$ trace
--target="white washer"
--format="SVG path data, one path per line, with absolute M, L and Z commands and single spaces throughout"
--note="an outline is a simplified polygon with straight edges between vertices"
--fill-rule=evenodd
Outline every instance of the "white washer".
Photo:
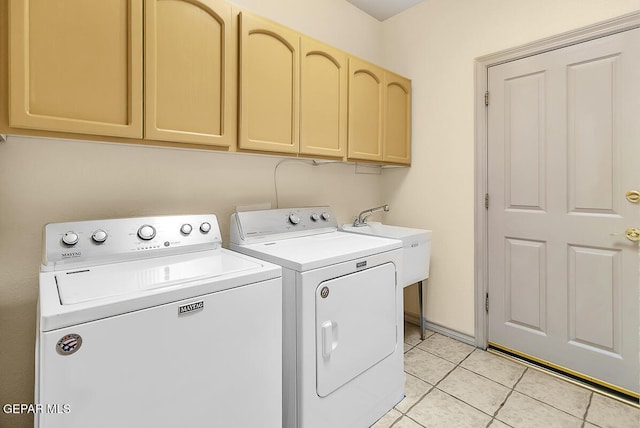
M 282 288 L 281 267 L 221 248 L 221 241 L 217 218 L 213 215 L 191 215 L 107 220 L 49 224 L 44 227 L 43 262 L 40 279 L 36 349 L 35 426 L 40 428 L 133 427 L 281 427 L 282 307 L 281 298 Z
M 283 266 L 283 426 L 289 428 L 368 427 L 390 410 L 404 397 L 403 344 L 403 301 L 402 288 L 397 278 L 401 261 L 401 241 L 337 231 L 337 224 L 328 206 L 243 212 L 231 215 L 231 249 Z

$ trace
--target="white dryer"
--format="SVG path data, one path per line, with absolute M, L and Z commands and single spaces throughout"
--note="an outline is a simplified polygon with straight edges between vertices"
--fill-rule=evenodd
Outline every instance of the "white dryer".
M 368 427 L 390 410 L 404 397 L 403 344 L 403 297 L 398 275 L 401 259 L 401 241 L 337 231 L 336 221 L 328 207 L 315 207 L 241 212 L 231 215 L 230 249 L 283 266 L 283 426 L 289 428 Z
M 281 297 L 281 267 L 221 248 L 221 237 L 215 215 L 193 215 L 104 220 L 49 224 L 44 227 L 43 257 L 39 290 L 35 393 L 36 413 L 35 426 L 43 428 L 131 427 L 281 427 L 282 308 Z

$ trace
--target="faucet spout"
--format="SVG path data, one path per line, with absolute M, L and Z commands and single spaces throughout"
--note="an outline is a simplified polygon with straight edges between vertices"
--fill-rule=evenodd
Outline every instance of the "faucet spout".
M 354 227 L 365 226 L 367 223 L 367 218 L 374 213 L 378 211 L 382 211 L 389 212 L 389 205 L 386 204 L 381 206 L 364 210 L 359 213 L 358 217 L 355 218 L 353 225 Z

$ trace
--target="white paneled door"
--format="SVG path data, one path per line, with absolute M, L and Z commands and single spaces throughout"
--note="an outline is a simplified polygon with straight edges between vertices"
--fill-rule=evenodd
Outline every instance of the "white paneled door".
M 634 191 L 640 191 L 640 28 L 495 66 L 489 69 L 488 144 L 488 194 L 489 342 L 575 372 L 636 396 L 640 391 L 639 354 L 639 317 L 640 255 L 635 228 L 640 229 L 640 204 L 634 202 Z

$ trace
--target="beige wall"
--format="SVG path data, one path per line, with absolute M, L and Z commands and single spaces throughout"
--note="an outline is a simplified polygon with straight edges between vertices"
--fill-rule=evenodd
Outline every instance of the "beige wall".
M 427 0 L 383 23 L 383 65 L 412 78 L 412 167 L 408 169 L 386 170 L 383 177 L 383 197 L 393 208 L 386 218 L 390 223 L 433 230 L 431 271 L 426 294 L 426 316 L 429 321 L 469 335 L 474 333 L 474 58 L 530 42 L 640 9 L 640 0 L 457 0 Z
M 42 227 L 45 223 L 89 219 L 188 213 L 214 213 L 218 215 L 224 242 L 228 246 L 229 217 L 237 205 L 271 203 L 275 208 L 274 170 L 282 158 L 253 155 L 162 148 L 91 142 L 20 137 L 10 137 L 7 143 L 0 143 L 0 330 L 2 341 L 0 348 L 0 403 L 33 403 L 35 320 Z M 354 165 L 330 164 L 316 167 L 290 159 L 277 167 L 278 199 L 281 207 L 326 204 L 331 205 L 339 221 L 346 222 L 361 209 L 380 204 L 381 175 L 370 169 L 356 172 Z M 238 5 L 373 61 L 379 60 L 380 23 L 342 0 L 271 0 L 267 1 L 236 1 Z M 32 427 L 32 415 L 7 415 L 0 409 L 0 427 Z

